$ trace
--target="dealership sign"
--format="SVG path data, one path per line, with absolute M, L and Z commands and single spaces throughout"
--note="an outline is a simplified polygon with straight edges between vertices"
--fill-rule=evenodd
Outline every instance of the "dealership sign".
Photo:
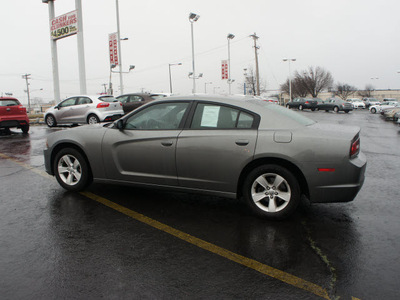
M 50 20 L 50 24 L 51 38 L 54 40 L 66 37 L 72 35 L 76 34 L 78 31 L 78 17 L 76 9 L 75 11 L 70 12 L 52 19 Z
M 118 61 L 118 35 L 116 32 L 114 33 L 109 34 L 109 46 L 110 64 L 112 66 L 116 66 L 119 64 Z
M 222 80 L 227 79 L 228 79 L 228 61 L 226 60 L 222 60 L 221 64 Z

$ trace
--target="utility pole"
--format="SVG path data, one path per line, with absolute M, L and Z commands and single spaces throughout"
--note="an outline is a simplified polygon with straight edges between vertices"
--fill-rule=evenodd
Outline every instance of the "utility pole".
M 260 90 L 259 75 L 258 58 L 258 54 L 257 50 L 260 48 L 257 45 L 257 39 L 260 37 L 258 37 L 255 32 L 252 36 L 251 34 L 250 37 L 252 37 L 254 41 L 255 54 L 256 72 L 256 76 L 257 92 L 258 97 L 260 94 Z
M 28 104 L 28 113 L 30 113 L 30 97 L 29 88 L 29 84 L 28 80 L 30 79 L 31 74 L 26 74 L 22 75 L 22 78 L 25 79 L 27 88 L 26 92 L 27 90 Z

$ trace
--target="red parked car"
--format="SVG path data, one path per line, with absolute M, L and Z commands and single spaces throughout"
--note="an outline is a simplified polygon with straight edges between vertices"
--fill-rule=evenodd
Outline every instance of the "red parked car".
M 21 129 L 23 133 L 27 133 L 29 130 L 29 120 L 26 109 L 19 101 L 18 99 L 10 97 L 0 97 L 0 128 L 4 128 L 9 131 L 10 128 L 16 127 Z

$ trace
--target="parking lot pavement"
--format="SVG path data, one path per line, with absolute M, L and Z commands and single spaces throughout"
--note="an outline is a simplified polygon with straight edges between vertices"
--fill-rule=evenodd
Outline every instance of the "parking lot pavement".
M 303 204 L 293 218 L 279 222 L 266 221 L 252 216 L 241 202 L 222 198 L 130 188 L 117 186 L 94 185 L 84 193 L 66 193 L 53 179 L 44 174 L 42 151 L 46 136 L 55 130 L 68 130 L 68 128 L 49 129 L 43 126 L 32 126 L 29 136 L 15 131 L 11 136 L 0 134 L 0 177 L 3 189 L 0 198 L 0 234 L 1 238 L 0 275 L 0 289 L 6 299 L 21 298 L 190 298 L 215 298 L 320 299 L 326 291 L 325 298 L 358 299 L 398 299 L 397 272 L 400 266 L 397 253 L 400 247 L 398 178 L 400 174 L 399 127 L 365 111 L 356 111 L 349 113 L 299 112 L 320 122 L 361 126 L 361 147 L 368 160 L 365 183 L 354 202 L 335 204 Z

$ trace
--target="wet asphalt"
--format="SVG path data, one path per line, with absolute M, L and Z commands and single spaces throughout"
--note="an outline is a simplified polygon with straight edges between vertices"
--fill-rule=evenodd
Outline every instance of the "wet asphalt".
M 70 193 L 62 189 L 55 180 L 44 173 L 43 151 L 46 136 L 56 130 L 68 130 L 68 128 L 50 129 L 43 125 L 32 126 L 27 136 L 14 129 L 10 135 L 0 130 L 0 291 L 2 299 L 261 299 L 322 299 L 316 291 L 321 287 L 329 299 L 399 299 L 400 205 L 400 127 L 364 110 L 350 113 L 299 112 L 319 122 L 361 126 L 361 148 L 368 160 L 365 183 L 355 200 L 349 203 L 311 205 L 304 201 L 294 216 L 286 221 L 268 221 L 254 217 L 240 201 L 222 198 L 108 185 L 91 185 L 87 191 L 126 209 L 161 223 L 160 228 L 147 223 L 92 199 L 81 193 Z M 234 262 L 226 253 L 234 253 L 252 261 L 246 263 Z M 258 264 L 277 270 L 268 275 L 251 267 Z M 205 249 L 191 241 L 197 239 L 210 245 L 216 250 Z M 190 238 L 180 238 L 172 235 L 167 228 L 187 234 Z M 313 283 L 315 288 L 301 288 L 304 282 Z M 287 282 L 276 274 L 289 274 Z

